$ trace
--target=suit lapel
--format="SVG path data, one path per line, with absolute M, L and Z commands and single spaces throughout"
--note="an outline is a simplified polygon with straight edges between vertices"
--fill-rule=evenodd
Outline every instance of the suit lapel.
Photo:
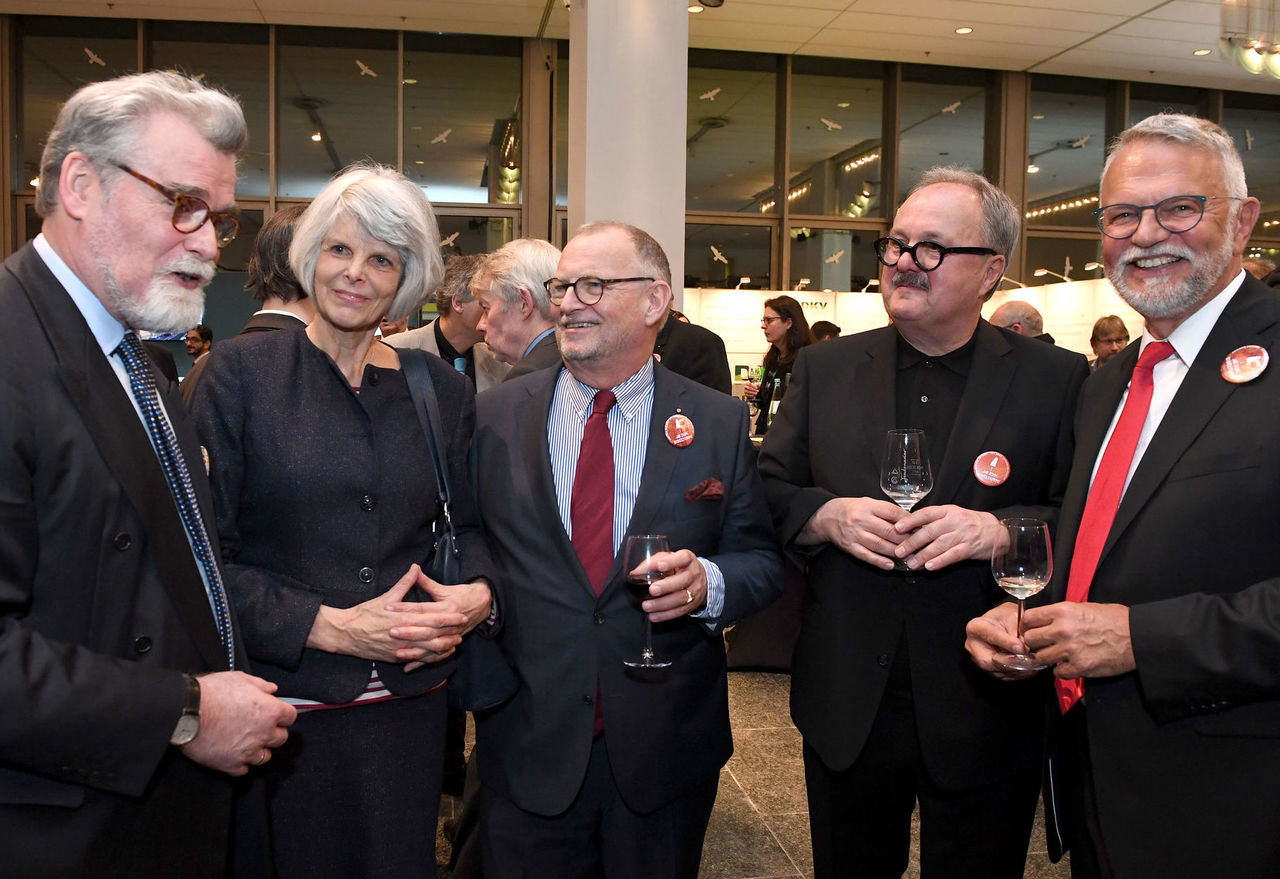
M 954 502 L 956 495 L 971 472 L 973 460 L 984 450 L 983 446 L 1003 405 L 1014 375 L 1015 366 L 1008 341 L 985 321 L 979 321 L 970 372 L 935 482 L 935 490 L 927 501 L 934 505 Z
M 1269 297 L 1257 295 L 1257 289 L 1247 281 L 1219 318 L 1191 366 L 1142 458 L 1124 495 L 1109 533 L 1099 563 L 1163 482 L 1169 472 L 1230 396 L 1240 387 L 1223 379 L 1219 371 L 1220 365 L 1228 353 L 1242 345 L 1260 345 L 1270 350 L 1274 337 L 1276 317 L 1274 304 Z
M 897 331 L 890 327 L 878 331 L 869 338 L 864 357 L 855 367 L 854 381 L 849 386 L 848 412 L 863 412 L 864 440 L 873 472 L 880 473 L 887 432 L 895 427 L 896 410 L 895 401 Z
M 213 668 L 224 668 L 226 661 L 201 576 L 168 485 L 145 430 L 129 398 L 69 295 L 50 273 L 32 247 L 19 256 L 19 276 L 59 362 L 58 375 L 107 464 L 115 474 L 142 521 L 159 578 L 169 592 L 174 605 L 206 662 Z M 165 395 L 171 417 L 184 415 L 180 400 L 170 387 Z M 207 529 L 214 530 L 208 512 L 207 496 L 200 498 Z

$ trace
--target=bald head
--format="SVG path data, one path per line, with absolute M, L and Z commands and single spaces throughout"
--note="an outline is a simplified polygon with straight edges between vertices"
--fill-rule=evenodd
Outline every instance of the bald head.
M 1043 318 L 1036 308 L 1026 302 L 1017 300 L 1011 300 L 998 307 L 991 315 L 990 322 L 995 326 L 1005 328 L 1021 335 L 1034 337 L 1043 334 Z

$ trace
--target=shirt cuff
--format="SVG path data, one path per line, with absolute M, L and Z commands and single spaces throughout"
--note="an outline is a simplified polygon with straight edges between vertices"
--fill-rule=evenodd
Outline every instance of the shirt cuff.
M 723 612 L 725 595 L 725 584 L 724 575 L 716 564 L 705 558 L 698 556 L 698 560 L 702 565 L 707 579 L 707 591 L 705 605 L 690 617 L 715 624 Z

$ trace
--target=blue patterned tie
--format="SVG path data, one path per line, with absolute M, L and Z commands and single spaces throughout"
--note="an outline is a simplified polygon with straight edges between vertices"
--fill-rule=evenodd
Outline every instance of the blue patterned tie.
M 220 638 L 227 655 L 229 669 L 235 669 L 233 638 L 228 608 L 219 568 L 215 562 L 205 525 L 199 510 L 189 470 L 170 423 L 164 415 L 146 353 L 136 334 L 129 330 L 124 336 L 116 351 L 122 357 L 134 396 L 142 413 L 178 511 L 188 534 L 193 551 L 204 573 Z

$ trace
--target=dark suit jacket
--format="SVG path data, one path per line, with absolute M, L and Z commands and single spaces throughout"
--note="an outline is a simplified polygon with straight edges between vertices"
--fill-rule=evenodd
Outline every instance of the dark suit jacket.
M 528 354 L 512 366 L 503 381 L 507 381 L 540 370 L 555 366 L 559 366 L 562 361 L 555 333 L 552 332 L 538 342 Z
M 876 715 L 900 638 L 905 634 L 920 747 L 932 778 L 948 789 L 987 785 L 1034 765 L 1038 758 L 1040 694 L 1033 683 L 1008 685 L 977 671 L 963 649 L 966 622 L 1009 597 L 995 585 L 988 561 L 965 561 L 935 573 L 883 572 L 828 544 L 806 549 L 808 588 L 792 674 L 791 713 L 805 740 L 833 770 L 849 768 L 862 749 Z M 934 488 L 919 506 L 954 504 L 1003 516 L 1030 516 L 1053 521 L 1066 483 L 1072 447 L 1070 425 L 1076 395 L 1088 372 L 1084 357 L 980 322 L 967 383 Z M 888 327 L 805 347 L 797 358 L 787 393 L 761 450 L 761 468 L 778 535 L 789 545 L 820 506 L 835 497 L 882 497 L 879 473 L 885 435 L 894 425 L 897 332 Z M 989 488 L 975 478 L 972 464 L 982 452 L 995 450 L 1008 456 L 1012 472 L 1003 484 Z
M 655 342 L 654 353 L 662 364 L 672 371 L 719 391 L 728 394 L 732 392 L 732 382 L 724 342 L 716 333 L 699 325 L 684 322 L 669 316 Z
M 1137 672 L 1085 682 L 1089 747 L 1105 844 L 1118 876 L 1280 876 L 1280 794 L 1280 502 L 1280 366 L 1275 362 L 1252 382 L 1231 385 L 1218 371 L 1227 353 L 1247 344 L 1264 346 L 1275 361 L 1280 330 L 1280 294 L 1248 276 L 1192 364 L 1125 492 L 1093 578 L 1089 601 L 1127 604 Z M 1062 510 L 1055 578 L 1043 595 L 1047 601 L 1062 601 L 1093 465 L 1138 357 L 1137 341 L 1095 373 L 1081 395 L 1074 466 Z
M 164 377 L 171 383 L 177 385 L 179 378 L 175 361 L 171 352 L 160 343 L 149 341 L 143 341 L 143 346 L 154 363 Z
M 202 579 L 145 428 L 77 308 L 29 244 L 5 261 L 0 281 L 0 452 L 0 706 L 0 876 L 221 876 L 229 823 L 230 781 L 185 759 L 167 744 L 184 702 L 182 671 L 200 672 L 224 669 L 226 662 Z M 166 379 L 156 377 L 163 401 L 188 460 L 202 509 L 211 509 L 196 439 L 176 392 Z
M 289 315 L 273 313 L 259 314 L 254 313 L 249 319 L 238 335 L 245 335 L 276 330 L 290 330 L 305 329 L 308 324 L 300 318 Z
M 184 404 L 190 406 L 195 390 L 213 351 L 212 347 L 207 354 L 195 360 L 190 370 L 182 380 L 179 386 L 180 393 Z
M 503 643 L 522 681 L 513 700 L 477 724 L 482 779 L 523 808 L 541 815 L 555 815 L 570 806 L 584 778 L 593 736 L 594 701 L 599 681 L 610 763 L 621 797 L 634 811 L 651 812 L 716 775 L 732 753 L 722 627 L 768 604 L 782 589 L 782 567 L 769 526 L 743 404 L 655 365 L 654 407 L 640 489 L 628 530 L 634 533 L 668 533 L 673 548 L 688 548 L 718 564 L 726 580 L 725 609 L 714 633 L 689 616 L 654 627 L 654 651 L 675 663 L 662 681 L 637 680 L 626 673 L 622 660 L 639 652 L 643 617 L 626 588 L 620 555 L 600 596 L 596 598 L 560 521 L 547 441 L 548 413 L 560 369 L 548 369 L 491 390 L 479 396 L 475 446 L 482 517 L 506 587 Z M 678 411 L 692 419 L 697 436 L 682 449 L 666 441 L 663 423 Z M 685 492 L 711 477 L 723 482 L 723 499 L 689 501 Z
M 369 681 L 370 662 L 304 646 L 321 603 L 346 608 L 385 593 L 415 562 L 427 566 L 433 543 L 432 525 L 438 514 L 435 476 L 402 372 L 367 367 L 360 394 L 354 394 L 334 362 L 303 333 L 271 332 L 238 337 L 223 343 L 200 385 L 191 412 L 208 451 L 229 596 L 236 607 L 257 673 L 280 686 L 280 694 L 338 703 L 356 698 Z M 491 574 L 487 550 L 479 533 L 467 459 L 474 419 L 474 392 L 466 379 L 438 358 L 428 358 L 443 424 L 453 497 L 453 520 L 459 534 L 464 582 Z M 417 695 L 440 683 L 453 668 L 452 660 L 404 673 L 402 664 L 376 662 L 381 681 L 396 695 Z M 425 594 L 415 589 L 408 600 L 423 599 Z

